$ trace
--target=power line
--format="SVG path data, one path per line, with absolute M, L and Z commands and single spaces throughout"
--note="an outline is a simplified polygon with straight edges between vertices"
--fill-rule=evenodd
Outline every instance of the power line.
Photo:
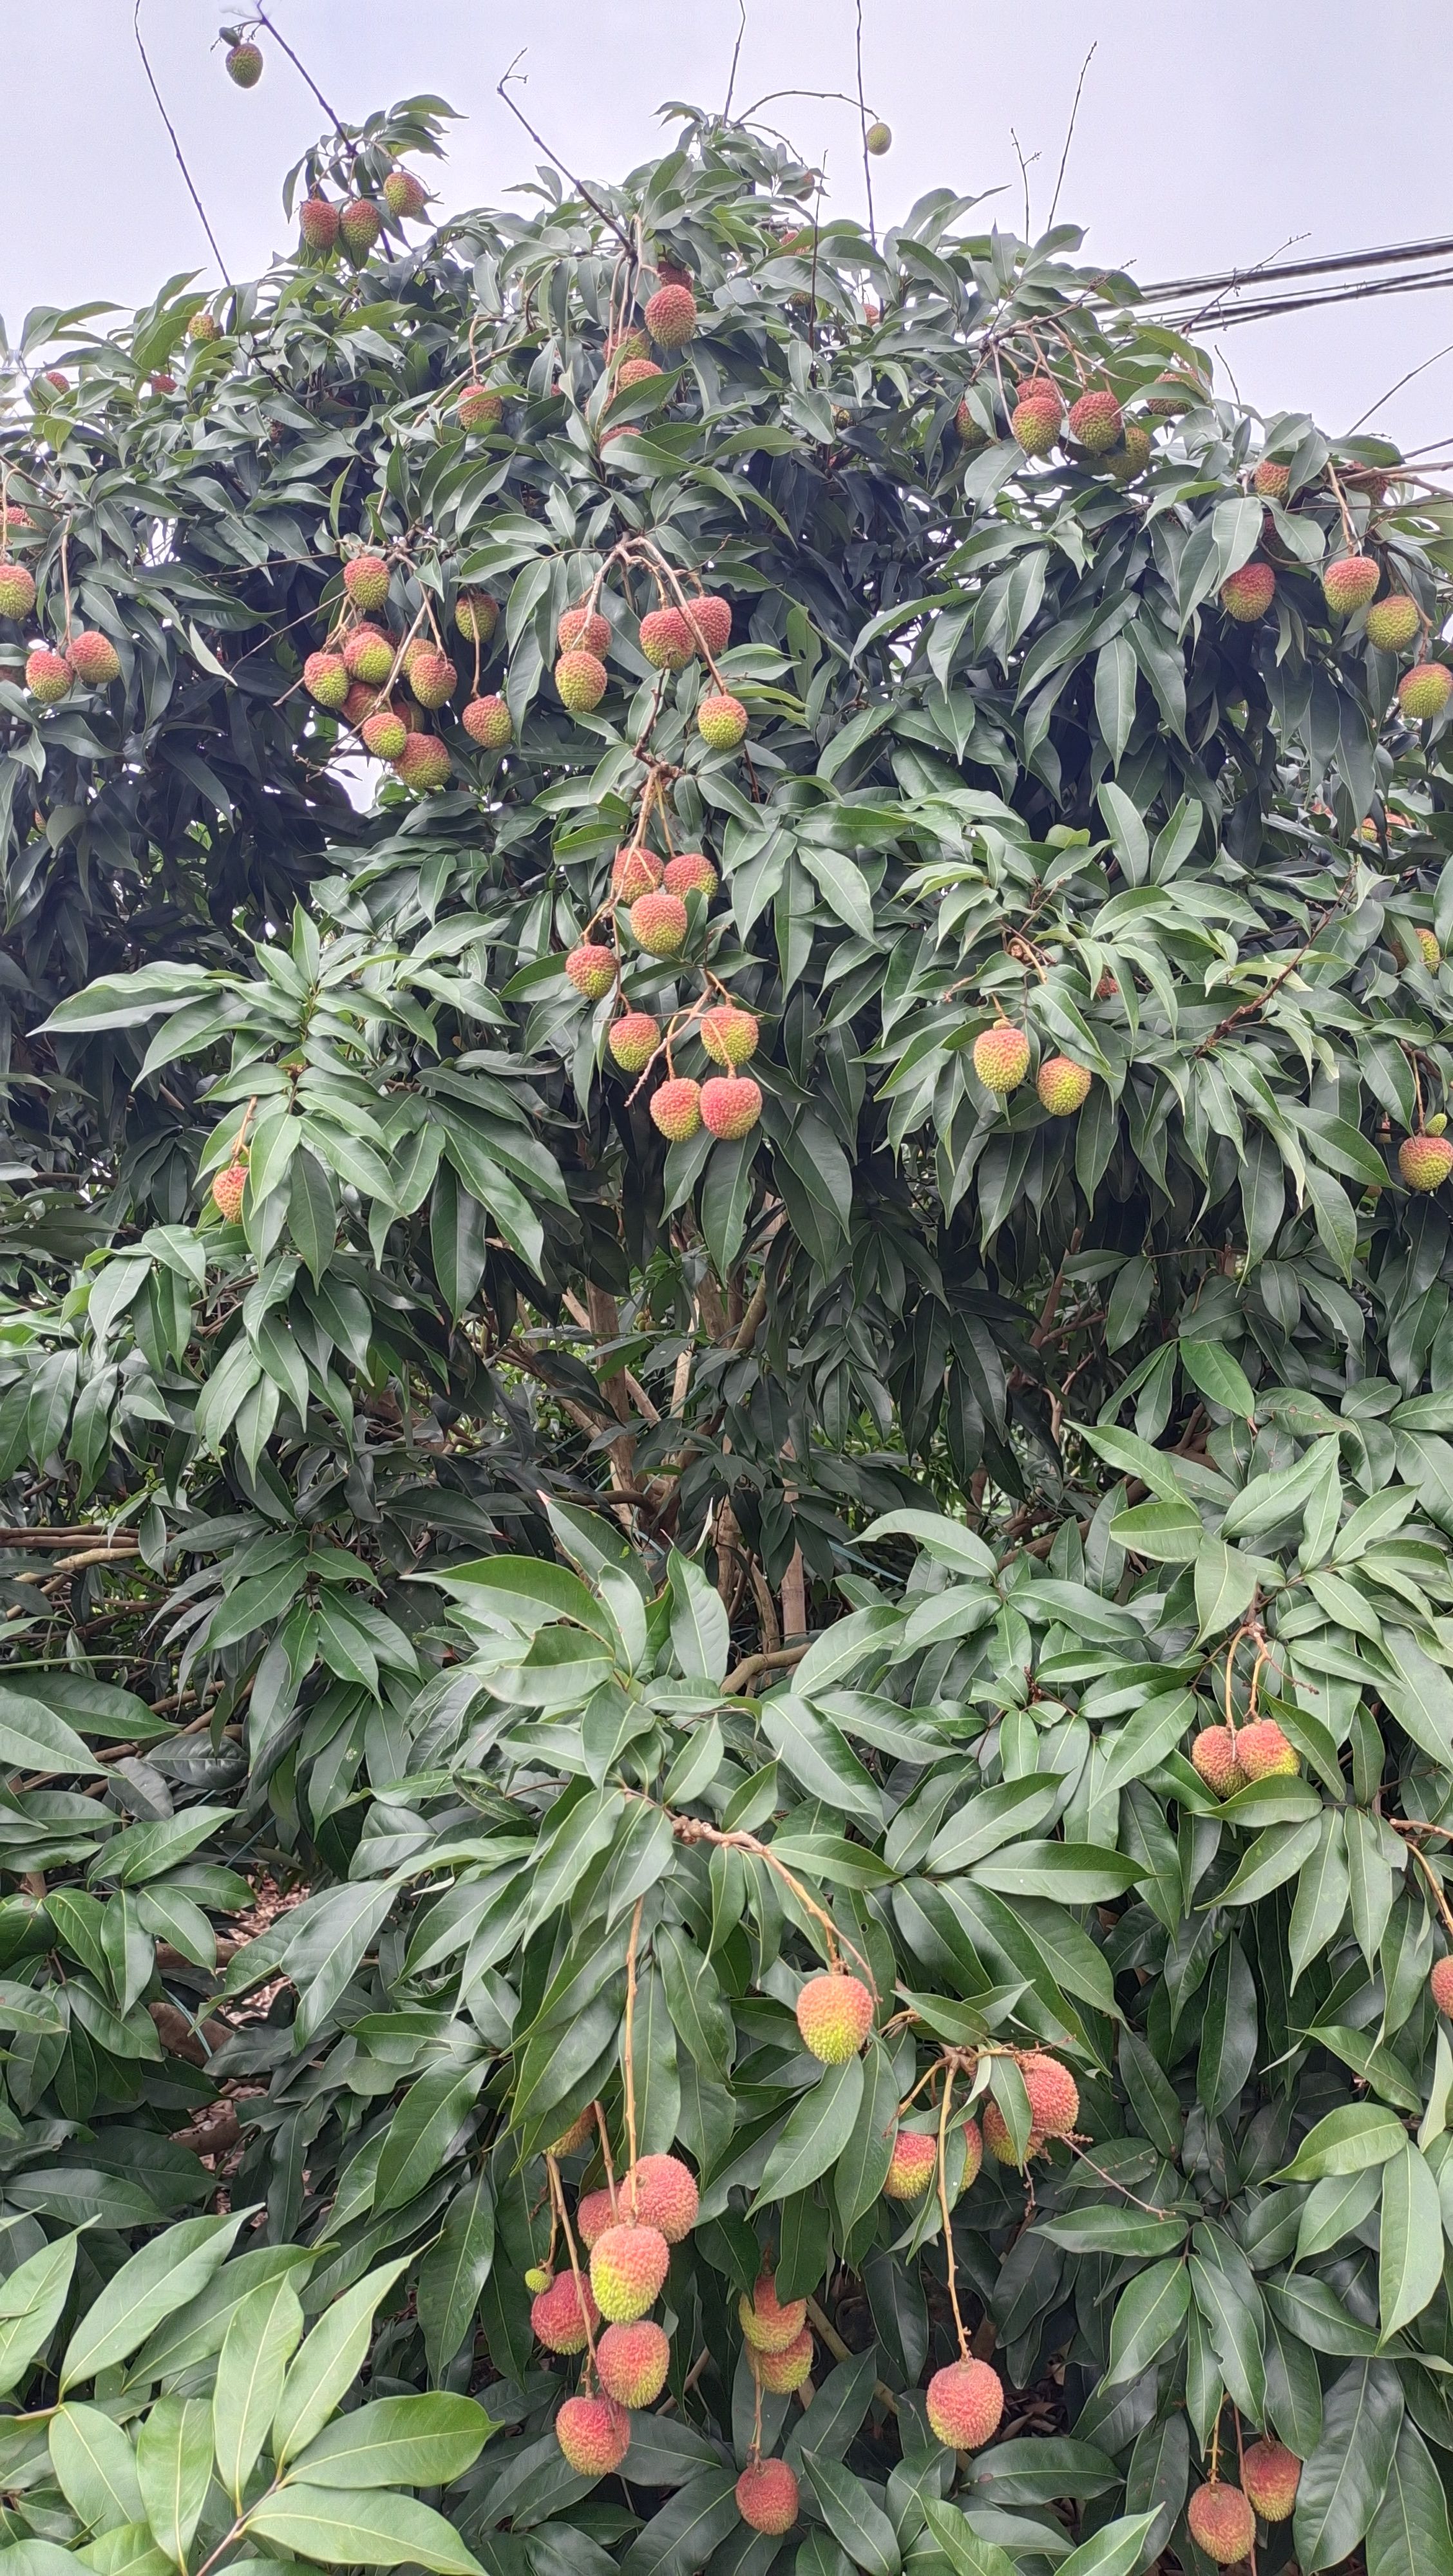
M 1261 264 L 1203 276 L 1157 281 L 1140 288 L 1146 302 L 1178 301 L 1234 291 L 1250 283 L 1258 286 L 1341 271 L 1389 266 L 1400 262 L 1453 257 L 1453 237 L 1358 250 L 1295 262 Z

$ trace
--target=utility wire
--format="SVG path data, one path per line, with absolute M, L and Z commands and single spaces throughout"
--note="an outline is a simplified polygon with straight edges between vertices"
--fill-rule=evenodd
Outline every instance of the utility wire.
M 1266 264 L 1205 276 L 1157 281 L 1140 288 L 1144 300 L 1160 302 L 1204 297 L 1252 283 L 1260 285 L 1348 270 L 1390 266 L 1399 262 L 1453 257 L 1453 238 L 1438 239 L 1365 249 L 1295 262 Z

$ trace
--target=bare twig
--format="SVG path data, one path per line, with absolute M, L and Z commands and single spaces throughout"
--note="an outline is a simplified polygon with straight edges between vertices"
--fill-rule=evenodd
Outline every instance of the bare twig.
M 176 159 L 223 279 L 230 286 L 232 281 L 198 191 L 190 173 L 178 136 L 166 108 L 150 64 L 140 29 L 141 0 L 134 0 L 133 34 L 147 80 L 159 113 L 169 136 Z
M 265 26 L 291 62 L 332 124 L 338 139 L 347 145 L 350 139 L 338 114 L 314 80 L 304 64 L 275 23 L 265 10 L 258 8 L 251 13 L 261 25 Z
M 1452 341 L 1402 376 L 1370 405 L 1345 434 L 1352 436 L 1387 402 L 1401 389 L 1443 358 L 1453 353 Z
M 862 150 L 870 241 L 876 252 L 877 244 L 871 173 L 871 157 L 867 141 L 869 122 L 864 96 L 862 56 L 863 23 L 862 0 L 855 0 L 855 55 L 857 94 L 862 140 Z
M 722 123 L 730 121 L 732 102 L 742 46 L 747 26 L 747 13 L 745 0 L 738 0 L 739 16 L 739 25 L 732 56 L 728 86 L 722 114 Z
M 600 202 L 586 185 L 556 156 L 508 93 L 508 83 L 517 79 L 522 83 L 526 76 L 517 74 L 516 67 L 526 48 L 516 55 L 497 85 L 497 94 L 551 164 L 572 186 L 619 240 L 629 258 L 635 259 L 635 244 L 620 223 Z
M 1092 42 L 1080 71 L 1050 209 L 1047 229 L 1052 229 L 1072 142 L 1085 79 L 1097 46 L 1097 42 Z
M 1024 193 L 1024 216 L 1026 245 L 1031 234 L 1030 193 L 1028 171 L 1033 162 L 1040 158 L 1036 152 L 1027 163 L 1015 129 L 1011 126 L 1010 130 L 1011 138 L 1019 164 Z

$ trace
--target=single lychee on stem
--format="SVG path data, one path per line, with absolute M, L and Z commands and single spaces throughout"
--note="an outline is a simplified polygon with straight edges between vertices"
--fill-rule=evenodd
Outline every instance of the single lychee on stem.
M 872 2028 L 874 2008 L 873 1997 L 861 1980 L 837 1967 L 809 1978 L 800 1990 L 796 2002 L 796 2018 L 801 2036 L 809 2051 L 825 2064 L 841 2064 L 861 2050 Z

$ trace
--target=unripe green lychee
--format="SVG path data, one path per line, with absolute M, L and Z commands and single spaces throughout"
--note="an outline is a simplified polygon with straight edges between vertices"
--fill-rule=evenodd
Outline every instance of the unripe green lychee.
M 342 710 L 349 692 L 349 676 L 347 666 L 341 654 L 325 650 L 308 655 L 304 663 L 302 677 L 305 690 L 320 705 L 332 711 Z
M 555 666 L 554 678 L 558 695 L 568 710 L 576 714 L 593 710 L 604 696 L 608 682 L 605 665 L 596 655 L 585 649 L 573 649 L 562 654 Z
M 383 609 L 387 602 L 390 583 L 389 567 L 385 559 L 373 554 L 359 554 L 345 562 L 342 574 L 343 584 L 349 598 L 356 606 L 370 614 Z
M 891 147 L 892 139 L 891 128 L 880 119 L 869 126 L 864 136 L 864 147 L 868 153 L 876 157 L 886 154 Z
M 428 203 L 428 193 L 417 175 L 403 167 L 397 167 L 388 174 L 382 183 L 382 195 L 391 213 L 400 220 L 413 220 L 423 215 Z
M 377 758 L 396 763 L 404 751 L 408 737 L 408 729 L 404 719 L 391 708 L 383 707 L 366 716 L 360 728 L 361 737 L 368 751 Z
M 619 849 L 612 864 L 611 893 L 615 900 L 631 904 L 660 887 L 663 879 L 663 866 L 656 854 L 643 844 L 631 843 Z
M 736 1141 L 748 1134 L 760 1121 L 762 1096 L 757 1082 L 743 1075 L 709 1077 L 702 1085 L 700 1103 L 702 1122 L 713 1136 L 723 1140 Z
M 1191 1747 L 1191 1760 L 1197 1773 L 1218 1798 L 1225 1799 L 1246 1784 L 1246 1774 L 1238 1760 L 1231 1730 L 1222 1724 L 1204 1727 L 1196 1736 Z
M 550 2289 L 552 2277 L 550 2271 L 545 2266 L 533 2265 L 526 2269 L 523 2278 L 525 2288 L 534 2295 Z
M 760 1039 L 759 1023 L 753 1014 L 729 1002 L 714 1006 L 703 1014 L 698 1025 L 703 1045 L 709 1057 L 723 1067 L 736 1070 L 756 1053 Z
M 1237 1758 L 1250 1783 L 1275 1776 L 1293 1776 L 1300 1772 L 1300 1759 L 1279 1725 L 1270 1720 L 1257 1720 L 1237 1730 L 1236 1738 Z M 1453 1146 L 1449 1147 L 1449 1157 L 1453 1161 Z
M 299 216 L 300 231 L 304 246 L 311 251 L 328 254 L 336 247 L 339 231 L 339 210 L 333 203 L 319 195 L 311 195 L 303 201 Z
M 47 646 L 36 646 L 28 653 L 25 664 L 25 683 L 30 693 L 41 705 L 56 703 L 68 694 L 73 682 L 73 674 L 65 658 Z
M 0 617 L 16 620 L 26 619 L 32 609 L 36 594 L 35 580 L 26 568 L 10 560 L 0 560 Z
M 736 2502 L 741 2519 L 754 2530 L 779 2537 L 790 2531 L 797 2519 L 799 2507 L 799 2485 L 792 2468 L 782 2459 L 751 2460 L 736 2481 Z
M 257 45 L 248 39 L 232 43 L 224 58 L 225 67 L 229 77 L 240 89 L 249 90 L 256 85 L 263 71 L 263 56 Z
M 682 347 L 694 335 L 698 317 L 697 303 L 689 287 L 678 282 L 661 286 L 645 305 L 645 319 L 647 328 L 658 345 L 670 349 Z
M 1060 434 L 1062 416 L 1058 406 L 1042 400 L 1022 400 L 1015 406 L 1011 419 L 1012 434 L 1027 455 L 1044 456 L 1052 450 Z
M 394 667 L 394 646 L 390 637 L 377 627 L 361 623 L 344 638 L 340 649 L 346 668 L 351 678 L 375 688 L 388 682 Z
M 572 948 L 565 960 L 565 974 L 585 998 L 594 1001 L 604 997 L 612 988 L 616 979 L 617 961 L 614 951 L 603 945 L 592 942 L 583 942 Z
M 650 2309 L 666 2280 L 670 2257 L 666 2239 L 657 2227 L 618 2221 L 599 2236 L 590 2254 L 591 2285 L 603 2316 L 612 2323 L 632 2322 Z
M 1365 623 L 1366 638 L 1379 650 L 1396 652 L 1404 650 L 1418 634 L 1421 622 L 1416 602 L 1406 592 L 1393 592 L 1369 606 Z
M 1252 487 L 1255 494 L 1280 502 L 1286 500 L 1290 491 L 1290 468 L 1288 464 L 1264 458 L 1256 467 L 1252 477 Z
M 670 2246 L 685 2241 L 695 2223 L 699 2205 L 698 2185 L 688 2166 L 681 2159 L 667 2152 L 643 2155 L 626 2174 L 620 2189 L 622 2212 L 628 2218 L 659 2230 Z
M 1349 554 L 1340 557 L 1325 567 L 1321 578 L 1324 596 L 1330 609 L 1338 616 L 1351 615 L 1372 601 L 1380 579 L 1379 567 L 1372 558 L 1359 554 Z
M 696 638 L 698 646 L 715 659 L 726 649 L 731 639 L 732 611 L 730 602 L 721 596 L 703 593 L 690 599 L 684 612 Z
M 535 2337 L 550 2350 L 561 2355 L 573 2355 L 586 2350 L 590 2335 L 601 2322 L 589 2282 L 582 2278 L 578 2283 L 574 2271 L 567 2269 L 532 2300 L 531 2321 Z
M 505 699 L 496 693 L 472 698 L 462 711 L 461 721 L 465 730 L 474 742 L 489 751 L 501 751 L 511 743 L 514 733 L 513 718 Z
M 697 1133 L 701 1125 L 700 1086 L 692 1079 L 685 1077 L 671 1077 L 652 1094 L 649 1105 L 652 1119 L 659 1131 L 672 1142 L 684 1141 Z
M 77 678 L 87 685 L 105 687 L 121 676 L 120 658 L 110 638 L 97 630 L 83 630 L 73 636 L 67 650 L 67 657 Z
M 693 891 L 700 892 L 708 903 L 718 890 L 719 879 L 715 867 L 704 853 L 688 852 L 679 854 L 669 860 L 665 868 L 663 881 L 667 891 L 683 898 Z
M 633 326 L 608 338 L 605 345 L 604 358 L 607 366 L 615 366 L 623 361 L 644 360 L 648 353 L 648 342 L 643 330 Z
M 1019 2060 L 1034 2129 L 1046 2137 L 1067 2136 L 1074 2130 L 1079 2112 L 1079 2094 L 1073 2075 L 1058 2059 L 1042 2051 L 1032 2051 Z
M 962 2123 L 965 2157 L 961 2188 L 967 2190 L 976 2179 L 982 2167 L 984 2150 L 984 2141 L 978 2122 L 970 2116 Z
M 1171 369 L 1153 382 L 1148 390 L 1146 409 L 1154 417 L 1173 417 L 1208 399 L 1206 388 L 1193 376 L 1182 370 Z
M 1071 407 L 1068 417 L 1069 432 L 1078 443 L 1092 454 L 1103 454 L 1120 443 L 1123 429 L 1123 415 L 1119 404 L 1108 388 L 1084 393 Z
M 611 643 L 611 629 L 605 617 L 582 603 L 578 603 L 561 614 L 557 630 L 557 651 L 563 655 L 579 650 L 599 659 L 603 658 Z
M 800 1989 L 796 2001 L 796 2017 L 802 2040 L 811 2053 L 825 2064 L 840 2064 L 859 2052 L 872 2029 L 874 2010 L 873 1996 L 861 1980 L 840 1970 L 831 1970 L 810 1976 Z
M 1409 1189 L 1419 1193 L 1431 1192 L 1440 1187 L 1453 1169 L 1453 1139 L 1421 1133 L 1405 1138 L 1399 1149 L 1398 1160 L 1401 1176 Z
M 1054 1117 L 1070 1116 L 1083 1104 L 1091 1086 L 1092 1076 L 1089 1070 L 1063 1055 L 1057 1055 L 1042 1061 L 1036 1079 L 1036 1088 L 1041 1104 Z
M 568 2464 L 579 2474 L 596 2478 L 617 2470 L 627 2455 L 630 2439 L 630 2418 L 625 2409 L 609 2396 L 591 2397 L 577 2395 L 564 2401 L 557 2412 L 554 2429 L 559 2446 Z
M 1420 722 L 1432 719 L 1441 714 L 1453 690 L 1453 673 L 1442 663 L 1429 661 L 1414 665 L 1398 682 L 1397 694 L 1402 712 L 1411 721 Z
M 1436 2008 L 1447 2015 L 1453 2016 L 1453 1955 L 1445 1955 L 1436 1961 L 1430 1973 L 1429 1986 Z
M 456 414 L 462 428 L 468 433 L 482 433 L 498 427 L 503 417 L 503 398 L 500 393 L 477 382 L 471 382 L 463 388 L 456 401 Z
M 982 1032 L 976 1040 L 972 1051 L 975 1074 L 986 1089 L 998 1095 L 1006 1095 L 1020 1085 L 1028 1072 L 1030 1053 L 1029 1039 L 1024 1031 L 1006 1022 L 999 1022 Z
M 773 2394 L 790 2394 L 803 2385 L 811 2373 L 814 2357 L 813 2337 L 809 2329 L 805 2329 L 782 2351 L 768 2351 L 749 2344 L 748 2357 L 752 2371 L 762 2388 Z
M 696 650 L 695 639 L 682 612 L 674 607 L 667 606 L 651 611 L 641 620 L 639 634 L 642 653 L 652 666 L 670 672 L 681 671 L 693 658 Z
M 631 932 L 638 944 L 650 955 L 661 958 L 674 957 L 680 953 L 685 943 L 689 925 L 686 906 L 679 896 L 657 889 L 642 896 L 631 905 L 629 916 Z
M 897 2200 L 912 2200 L 920 2197 L 933 2181 L 937 2164 L 937 2143 L 935 2135 L 900 2128 L 895 2137 L 888 2171 L 882 2186 L 884 2196 Z
M 453 662 L 438 649 L 426 648 L 409 656 L 407 669 L 408 685 L 418 703 L 428 709 L 436 709 L 446 703 L 457 684 L 457 670 Z
M 1230 575 L 1220 588 L 1219 597 L 1222 608 L 1234 622 L 1254 623 L 1267 613 L 1275 596 L 1276 580 L 1273 568 L 1263 561 L 1251 561 Z
M 663 2329 L 653 2321 L 642 2319 L 631 2323 L 609 2325 L 595 2349 L 597 2376 L 606 2395 L 624 2407 L 637 2410 L 651 2405 L 664 2386 L 670 2359 L 670 2343 Z
M 953 2449 L 977 2449 L 992 2439 L 1003 2414 L 1004 2392 L 998 2373 L 983 2359 L 961 2359 L 933 2373 L 926 2392 L 926 2411 L 930 2427 L 940 2442 Z
M 359 197 L 344 202 L 339 214 L 339 233 L 344 249 L 355 264 L 363 264 L 379 239 L 382 229 L 382 219 L 377 206 L 371 199 Z
M 697 709 L 697 729 L 709 747 L 715 750 L 733 750 L 743 741 L 748 729 L 747 711 L 736 698 L 727 693 L 715 693 L 702 698 Z
M 1247 2556 L 1256 2540 L 1256 2522 L 1252 2507 L 1239 2487 L 1217 2483 L 1200 2487 L 1191 2498 L 1187 2511 L 1187 2527 L 1198 2548 L 1218 2566 L 1231 2566 Z
M 582 2244 L 589 2252 L 607 2228 L 616 2223 L 616 2210 L 609 2189 L 599 2189 L 581 2197 L 576 2210 L 576 2232 Z
M 623 1072 L 638 1074 L 646 1068 L 660 1041 L 659 1023 L 650 1014 L 640 1011 L 628 1011 L 610 1025 L 607 1041 L 614 1061 Z
M 806 2299 L 802 2298 L 779 2302 L 774 2274 L 762 2273 L 750 2294 L 743 2293 L 739 2299 L 738 2314 L 747 2342 L 758 2352 L 782 2353 L 799 2339 L 806 2324 Z
M 211 1183 L 211 1197 L 220 1214 L 227 1222 L 236 1222 L 240 1214 L 247 1177 L 247 1166 L 235 1158 L 232 1163 L 217 1172 Z
M 451 775 L 452 764 L 446 747 L 436 736 L 411 731 L 406 734 L 405 746 L 393 762 L 394 771 L 405 784 L 421 791 L 437 789 L 445 784 Z
M 1271 2524 L 1289 2519 L 1294 2509 L 1303 2462 L 1280 2442 L 1265 2437 L 1247 2448 L 1240 2463 L 1242 2492 L 1261 2519 Z
M 454 621 L 458 631 L 470 640 L 484 644 L 490 641 L 497 627 L 499 618 L 499 603 L 488 592 L 464 591 L 459 594 L 455 604 Z
M 965 396 L 957 404 L 955 415 L 955 431 L 961 442 L 972 450 L 983 446 L 987 440 L 987 432 Z
M 1012 2136 L 996 2103 L 991 2100 L 984 2105 L 982 2128 L 983 2142 L 989 2154 L 1000 2163 L 1018 2168 L 1039 2152 L 1043 2145 L 1043 2135 L 1031 2129 L 1022 2160 L 1016 2151 Z

